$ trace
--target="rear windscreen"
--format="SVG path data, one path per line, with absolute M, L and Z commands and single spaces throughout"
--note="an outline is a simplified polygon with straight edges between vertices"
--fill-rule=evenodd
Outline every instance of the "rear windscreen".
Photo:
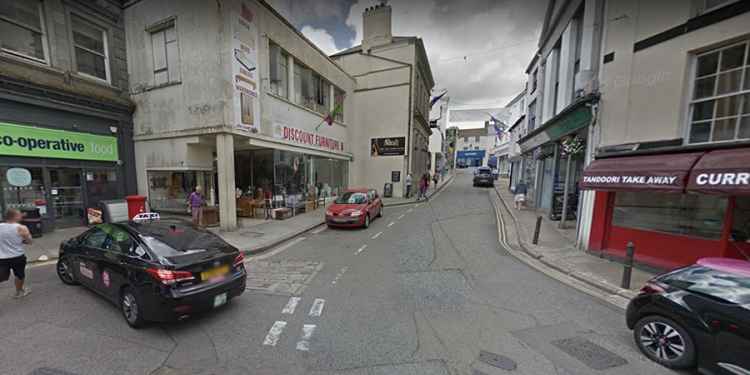
M 193 228 L 188 226 L 173 226 L 151 225 L 141 231 L 141 237 L 148 247 L 158 256 L 163 257 L 167 257 L 205 250 L 223 250 L 231 247 L 215 235 L 207 231 Z
M 723 300 L 729 302 L 739 304 L 746 304 L 750 303 L 750 277 L 743 276 L 696 265 L 689 267 L 667 274 L 659 279 L 659 281 L 674 287 L 685 290 Z

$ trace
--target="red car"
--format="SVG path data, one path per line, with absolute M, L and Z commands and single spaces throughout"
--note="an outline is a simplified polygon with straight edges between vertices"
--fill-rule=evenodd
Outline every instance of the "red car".
M 326 222 L 329 227 L 369 227 L 370 223 L 373 218 L 382 216 L 382 201 L 377 193 L 374 189 L 349 189 L 342 193 L 326 211 Z

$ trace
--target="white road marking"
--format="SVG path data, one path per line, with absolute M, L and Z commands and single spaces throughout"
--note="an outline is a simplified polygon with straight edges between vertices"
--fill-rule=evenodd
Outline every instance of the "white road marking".
M 332 284 L 334 284 L 335 285 L 338 281 L 348 269 L 348 266 L 345 266 L 339 271 L 332 282 Z
M 395 223 L 396 222 L 391 222 L 386 226 L 389 227 L 390 227 L 394 225 Z
M 318 234 L 328 229 L 328 227 L 326 226 L 322 226 L 322 227 L 315 230 L 310 233 L 314 234 Z
M 365 250 L 366 249 L 368 245 L 366 244 L 364 245 L 362 245 L 356 252 L 356 254 L 358 254 Z
M 414 209 L 410 208 L 405 212 L 409 213 L 413 211 L 413 210 Z
M 397 219 L 398 220 L 403 219 L 405 215 L 406 214 L 404 214 L 400 215 Z
M 310 340 L 316 328 L 316 325 L 309 324 L 305 324 L 303 327 L 301 340 L 296 343 L 296 349 L 302 351 L 309 351 Z
M 281 334 L 282 334 L 288 322 L 282 321 L 276 321 L 272 326 L 264 340 L 263 345 L 271 346 L 275 346 L 277 343 Z
M 325 299 L 319 299 L 319 298 L 314 300 L 313 306 L 311 308 L 309 312 L 309 316 L 313 317 L 317 317 L 321 316 L 325 303 Z
M 291 297 L 288 302 L 282 310 L 282 314 L 294 314 L 295 308 L 296 310 L 297 305 L 301 299 L 301 297 Z
M 261 255 L 255 256 L 250 256 L 244 263 L 249 263 L 255 260 L 260 260 L 268 258 L 288 249 L 289 248 L 305 240 L 307 237 L 299 237 L 267 253 Z
M 421 203 L 418 204 L 417 205 L 416 203 L 415 208 L 418 208 L 423 204 Z
M 371 239 L 376 239 L 381 235 L 382 235 L 383 232 L 381 232 L 383 231 L 379 232 L 372 236 Z

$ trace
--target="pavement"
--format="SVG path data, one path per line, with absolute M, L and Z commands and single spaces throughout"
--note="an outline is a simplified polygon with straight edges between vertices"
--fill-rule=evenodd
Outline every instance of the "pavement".
M 495 192 L 500 199 L 504 213 L 512 224 L 511 228 L 516 231 L 519 241 L 518 245 L 524 252 L 547 268 L 575 278 L 591 287 L 597 288 L 609 294 L 607 299 L 624 309 L 628 301 L 634 297 L 643 284 L 657 274 L 633 267 L 631 279 L 631 289 L 620 288 L 623 271 L 623 264 L 593 255 L 577 247 L 575 243 L 575 223 L 569 223 L 571 229 L 558 229 L 558 221 L 551 221 L 541 212 L 528 208 L 520 210 L 515 209 L 513 203 L 513 195 L 508 189 L 507 180 L 502 179 L 495 186 Z M 543 217 L 538 244 L 534 245 L 532 241 L 536 221 L 538 216 Z
M 416 194 L 412 194 L 414 195 L 408 198 L 402 197 L 396 197 L 382 198 L 384 207 L 389 207 L 412 204 L 417 203 Z M 452 182 L 455 176 L 454 172 L 449 173 L 440 180 L 436 187 L 432 182 L 426 195 L 428 199 L 436 193 L 440 191 L 451 182 Z
M 519 260 L 526 253 L 520 248 L 508 214 L 497 208 L 499 197 L 492 188 L 472 188 L 470 174 L 457 173 L 454 182 L 425 202 L 390 208 L 367 229 L 339 230 L 320 227 L 247 259 L 246 266 L 250 275 L 247 292 L 217 310 L 173 324 L 152 324 L 140 330 L 129 329 L 117 308 L 85 288 L 62 285 L 50 263 L 31 266 L 27 278 L 34 293 L 23 299 L 13 300 L 11 283 L 0 284 L 0 361 L 4 375 L 48 374 L 145 374 L 168 375 L 198 374 L 369 375 L 402 374 L 426 375 L 577 374 L 589 375 L 676 374 L 644 358 L 633 343 L 632 333 L 625 327 L 623 311 Z

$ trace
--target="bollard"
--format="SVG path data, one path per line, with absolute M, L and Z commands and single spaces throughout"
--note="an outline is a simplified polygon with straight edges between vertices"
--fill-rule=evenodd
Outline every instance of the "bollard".
M 542 216 L 538 216 L 536 222 L 535 228 L 532 241 L 532 244 L 536 245 L 538 244 L 541 226 L 542 220 Z
M 634 254 L 634 245 L 632 241 L 627 243 L 626 252 L 626 257 L 624 265 L 623 273 L 622 278 L 621 287 L 625 289 L 630 289 L 632 271 Z

